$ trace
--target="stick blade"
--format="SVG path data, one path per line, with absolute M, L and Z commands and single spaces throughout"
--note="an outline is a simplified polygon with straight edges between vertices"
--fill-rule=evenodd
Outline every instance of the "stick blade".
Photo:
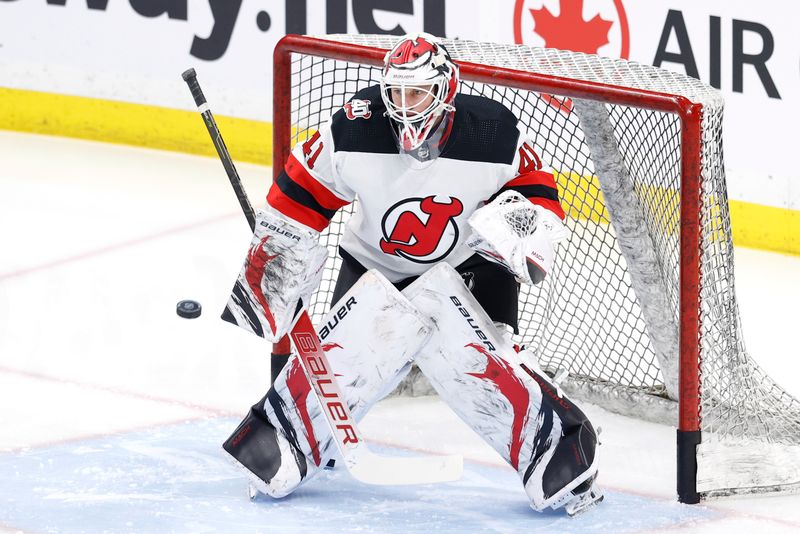
M 462 477 L 463 471 L 463 457 L 459 455 L 395 457 L 377 455 L 368 450 L 362 448 L 355 454 L 351 454 L 345 461 L 348 470 L 354 478 L 364 483 L 376 485 L 405 485 L 428 484 L 456 481 Z

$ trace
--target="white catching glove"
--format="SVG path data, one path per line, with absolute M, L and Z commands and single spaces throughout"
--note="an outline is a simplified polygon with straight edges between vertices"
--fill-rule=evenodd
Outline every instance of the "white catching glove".
M 505 266 L 521 282 L 532 284 L 539 283 L 551 269 L 554 256 L 554 244 L 569 237 L 569 231 L 557 215 L 539 205 L 535 205 L 516 191 L 505 191 L 489 204 L 475 211 L 468 220 L 473 232 L 466 242 L 468 247 L 490 260 Z
M 301 226 L 276 212 L 259 210 L 256 217 L 256 228 L 245 263 L 236 282 L 222 318 L 274 343 L 287 334 L 299 316 L 298 302 L 302 300 L 303 307 L 308 306 L 312 294 L 320 284 L 324 265 L 327 258 L 327 248 L 318 243 L 319 233 Z

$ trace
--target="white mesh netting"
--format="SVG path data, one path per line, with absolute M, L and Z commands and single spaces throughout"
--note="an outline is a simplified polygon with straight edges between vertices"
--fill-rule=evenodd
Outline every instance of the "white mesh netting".
M 678 115 L 610 103 L 599 105 L 510 87 L 462 81 L 461 91 L 493 98 L 513 111 L 555 173 L 572 237 L 560 245 L 553 271 L 540 286 L 522 288 L 519 341 L 538 355 L 542 367 L 552 373 L 567 371 L 566 391 L 623 413 L 675 425 L 678 384 L 679 248 L 681 164 L 680 121 Z M 708 495 L 788 486 L 800 481 L 800 470 L 787 468 L 784 455 L 800 444 L 800 405 L 761 370 L 744 349 L 734 288 L 733 249 L 722 153 L 722 99 L 717 91 L 690 77 L 632 62 L 550 49 L 455 40 L 442 41 L 456 60 L 683 96 L 703 106 L 702 170 L 701 405 L 703 442 L 698 453 L 698 490 Z M 292 144 L 303 140 L 324 122 L 359 89 L 378 83 L 379 68 L 304 54 L 292 54 Z M 355 206 L 338 212 L 324 236 L 331 251 L 328 268 L 311 310 L 317 320 L 328 307 L 339 264 L 335 251 L 343 226 Z M 389 50 L 398 38 L 390 36 L 338 35 L 322 38 Z M 781 464 L 770 471 L 768 464 L 779 455 Z

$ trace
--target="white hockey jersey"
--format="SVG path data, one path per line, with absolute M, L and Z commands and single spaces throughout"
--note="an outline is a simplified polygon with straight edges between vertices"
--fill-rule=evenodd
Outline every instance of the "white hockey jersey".
M 375 268 L 393 282 L 421 274 L 436 263 L 444 261 L 455 267 L 474 254 L 464 243 L 471 233 L 467 220 L 472 213 L 502 191 L 513 189 L 564 218 L 553 174 L 544 170 L 532 142 L 518 129 L 516 116 L 504 106 L 488 98 L 459 94 L 455 100 L 455 113 L 439 157 L 423 163 L 398 151 L 377 85 L 358 92 L 319 132 L 295 147 L 283 171 L 271 187 L 267 199 L 271 206 L 285 215 L 318 231 L 322 231 L 338 209 L 358 199 L 357 209 L 346 225 L 340 247 L 368 269 Z

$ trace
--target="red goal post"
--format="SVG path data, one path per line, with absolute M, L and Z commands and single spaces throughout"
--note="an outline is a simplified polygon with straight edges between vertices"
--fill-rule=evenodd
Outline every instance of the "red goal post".
M 575 252 L 565 251 L 563 280 L 555 273 L 545 290 L 533 290 L 520 305 L 533 334 L 521 333 L 521 342 L 534 345 L 545 370 L 565 369 L 583 396 L 621 413 L 631 412 L 620 399 L 647 398 L 644 410 L 677 400 L 677 423 L 678 493 L 681 502 L 694 503 L 703 497 L 758 490 L 765 485 L 713 480 L 698 487 L 698 450 L 702 436 L 761 440 L 727 429 L 741 424 L 725 422 L 730 405 L 741 400 L 723 398 L 725 385 L 739 382 L 738 369 L 730 377 L 718 359 L 747 358 L 738 336 L 738 308 L 724 287 L 718 305 L 714 287 L 732 280 L 731 241 L 721 154 L 722 99 L 716 91 L 691 78 L 627 61 L 523 46 L 444 40 L 445 45 L 460 65 L 462 87 L 504 102 L 531 128 L 536 130 L 559 177 L 559 187 L 576 199 L 569 210 Z M 279 175 L 293 145 L 315 130 L 358 89 L 376 82 L 375 73 L 396 37 L 347 35 L 317 37 L 289 35 L 280 40 L 274 52 L 273 123 L 273 176 Z M 555 311 L 550 297 L 577 286 L 604 287 L 587 299 L 598 306 L 611 302 L 608 314 L 617 317 L 613 323 L 583 330 L 592 310 L 580 311 L 581 294 L 567 299 L 576 305 Z M 652 235 L 642 269 L 629 251 L 643 242 L 629 226 L 645 226 Z M 617 199 L 618 206 L 635 198 L 641 214 L 614 214 L 612 192 L 620 183 L 630 196 Z M 702 373 L 704 353 L 722 332 L 735 330 L 731 349 L 714 352 Z M 577 274 L 568 269 L 598 251 L 596 259 L 576 272 L 609 262 L 613 273 Z M 574 100 L 573 118 L 551 109 L 549 94 Z M 316 320 L 329 304 L 330 288 L 319 291 L 312 315 Z M 607 346 L 584 348 L 584 340 L 594 335 L 611 339 Z M 662 273 L 663 284 L 641 286 L 644 274 Z M 288 355 L 291 349 L 287 338 L 273 348 L 276 355 Z M 332 256 L 341 227 L 327 231 Z M 703 409 L 713 414 L 713 426 L 703 429 Z M 770 382 L 778 398 L 796 408 L 794 399 L 782 400 L 785 393 Z M 567 361 L 571 353 L 586 353 L 580 363 Z M 800 472 L 797 480 L 776 482 L 779 489 L 800 482 Z M 719 318 L 722 309 L 733 307 L 733 315 Z M 725 265 L 712 273 L 718 255 Z M 575 345 L 552 345 L 560 337 Z M 595 362 L 609 360 L 609 365 L 598 369 Z M 704 373 L 708 374 L 709 389 L 704 392 Z M 659 419 L 643 412 L 637 416 Z M 675 329 L 674 347 L 669 343 Z

